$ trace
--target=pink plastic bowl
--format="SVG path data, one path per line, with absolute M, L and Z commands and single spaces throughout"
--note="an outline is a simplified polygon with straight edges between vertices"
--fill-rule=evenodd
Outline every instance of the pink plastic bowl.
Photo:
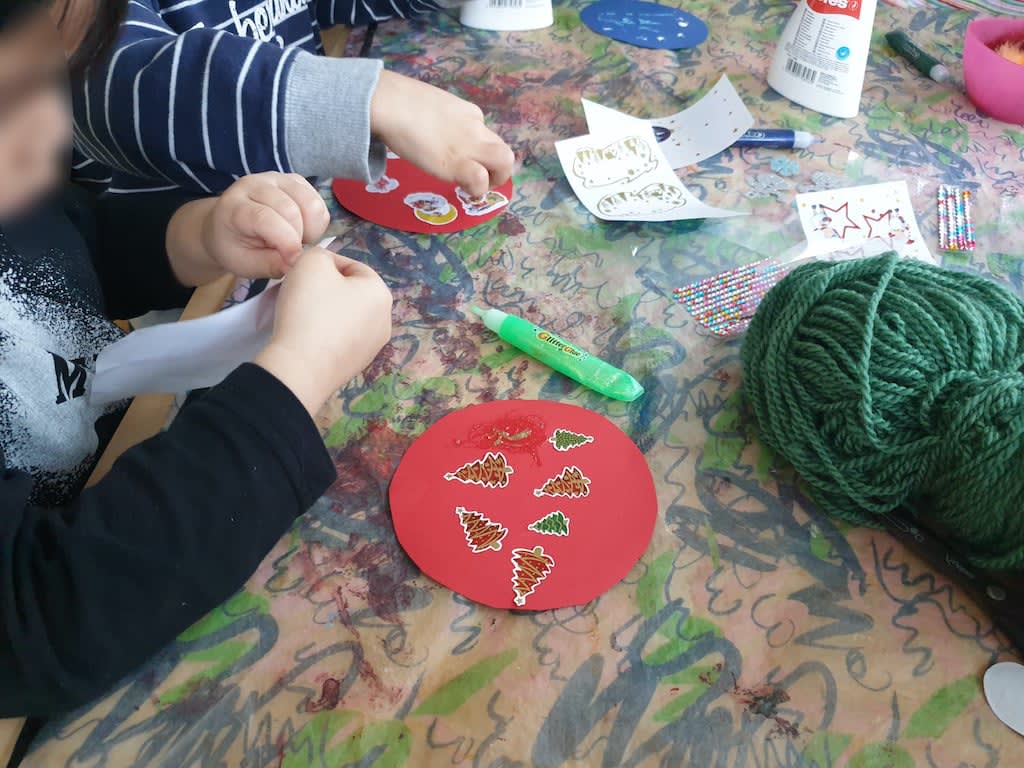
M 1024 40 L 1024 19 L 983 18 L 971 21 L 967 27 L 963 55 L 964 78 L 968 96 L 979 110 L 992 117 L 1009 123 L 1024 124 L 1024 66 L 1006 60 L 993 51 L 990 46 L 1005 40 Z

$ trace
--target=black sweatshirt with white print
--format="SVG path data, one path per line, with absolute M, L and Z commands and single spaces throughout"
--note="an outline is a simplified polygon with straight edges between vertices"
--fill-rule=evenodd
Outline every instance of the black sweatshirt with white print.
M 71 187 L 59 198 L 0 230 L 0 657 L 0 717 L 57 715 L 93 700 L 241 587 L 279 538 L 333 481 L 336 472 L 312 419 L 290 391 L 274 377 L 256 365 L 244 365 L 181 413 L 167 431 L 126 452 L 100 484 L 81 489 L 117 424 L 124 406 L 94 408 L 87 397 L 98 352 L 121 335 L 109 317 L 133 317 L 151 309 L 182 306 L 189 294 L 173 277 L 165 252 L 166 223 L 186 198 L 170 194 L 95 200 Z

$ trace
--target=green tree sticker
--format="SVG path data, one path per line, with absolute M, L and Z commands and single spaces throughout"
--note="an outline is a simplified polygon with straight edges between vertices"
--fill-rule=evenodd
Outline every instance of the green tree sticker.
M 527 529 L 538 533 L 547 535 L 564 536 L 568 536 L 570 520 L 560 511 L 556 511 L 536 521 L 529 525 Z
M 594 442 L 594 437 L 559 428 L 555 430 L 549 441 L 555 449 L 561 452 L 566 452 L 580 446 Z

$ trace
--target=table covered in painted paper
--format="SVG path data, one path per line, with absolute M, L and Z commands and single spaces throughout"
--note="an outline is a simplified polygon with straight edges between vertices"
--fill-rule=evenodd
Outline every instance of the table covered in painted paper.
M 995 721 L 977 683 L 987 664 L 1012 656 L 987 617 L 884 533 L 845 526 L 816 512 L 789 470 L 758 444 L 740 393 L 739 342 L 711 339 L 671 299 L 672 287 L 784 250 L 801 239 L 792 204 L 796 192 L 891 179 L 907 179 L 926 239 L 935 244 L 934 195 L 938 182 L 955 183 L 974 189 L 979 250 L 969 258 L 945 258 L 945 264 L 992 274 L 1020 290 L 1022 279 L 1024 133 L 979 116 L 964 96 L 925 80 L 885 53 L 881 33 L 898 26 L 954 62 L 968 16 L 946 8 L 880 9 L 860 118 L 840 122 L 795 107 L 767 88 L 764 78 L 777 34 L 793 5 L 759 0 L 696 0 L 683 5 L 709 21 L 710 38 L 696 50 L 675 53 L 635 49 L 596 36 L 579 23 L 580 2 L 557 6 L 555 26 L 538 32 L 498 34 L 466 30 L 449 17 L 381 26 L 372 52 L 399 72 L 412 73 L 480 103 L 523 162 L 509 215 L 468 233 L 430 238 L 383 231 L 336 211 L 341 250 L 378 268 L 395 292 L 395 333 L 381 358 L 322 412 L 320 423 L 340 474 L 336 484 L 275 548 L 242 592 L 195 626 L 107 698 L 51 728 L 30 766 L 501 767 L 605 766 L 792 767 L 1018 766 L 1024 764 L 1024 742 Z M 591 604 L 564 610 L 518 614 L 481 608 L 420 575 L 395 542 L 386 501 L 389 480 L 404 451 L 424 429 L 454 408 L 499 398 L 554 398 L 605 413 L 643 449 L 656 481 L 661 512 L 650 548 L 625 581 Z M 652 224 L 597 223 L 576 201 L 557 162 L 553 142 L 585 132 L 580 96 L 640 115 L 670 114 L 709 87 L 727 72 L 760 124 L 812 130 L 826 140 L 808 152 L 730 151 L 684 173 L 687 184 L 711 204 L 747 209 L 752 216 L 725 221 Z M 527 360 L 482 331 L 468 311 L 473 301 L 516 312 L 585 346 L 638 376 L 649 393 L 633 405 L 610 402 Z

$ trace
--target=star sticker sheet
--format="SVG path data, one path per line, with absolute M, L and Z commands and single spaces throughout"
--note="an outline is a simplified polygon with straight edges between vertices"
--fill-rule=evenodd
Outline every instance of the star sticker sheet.
M 796 195 L 796 203 L 802 228 L 808 243 L 808 255 L 822 254 L 862 245 L 882 246 L 884 250 L 894 250 L 904 257 L 933 262 L 934 258 L 923 240 L 913 208 L 906 182 L 900 181 L 828 190 Z
M 405 453 L 390 487 L 391 515 L 400 545 L 427 576 L 469 599 L 498 609 L 543 610 L 582 605 L 602 594 L 626 576 L 649 546 L 658 509 L 654 484 L 644 456 L 623 432 L 603 416 L 576 406 L 556 402 L 512 400 L 476 405 L 451 413 L 429 428 Z

